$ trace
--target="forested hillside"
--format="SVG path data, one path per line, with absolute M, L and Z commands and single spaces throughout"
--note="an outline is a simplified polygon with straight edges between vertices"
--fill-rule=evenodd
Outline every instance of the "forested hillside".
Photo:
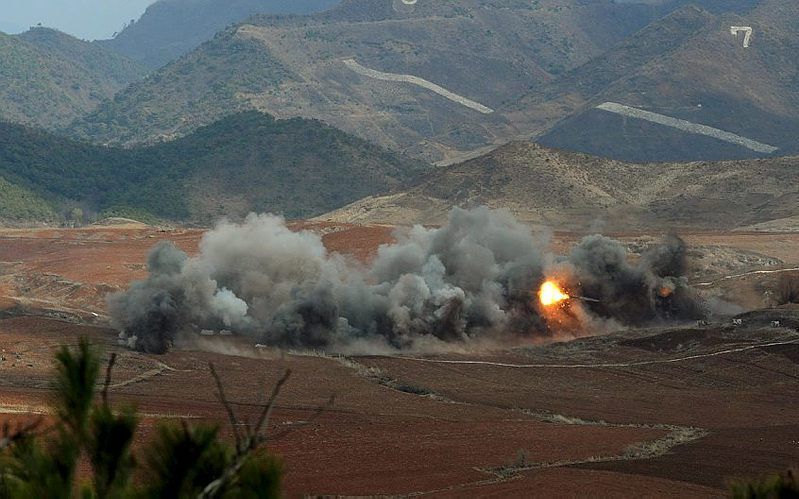
M 146 69 L 120 55 L 57 31 L 45 28 L 35 28 L 21 35 L 11 36 L 0 33 L 0 120 L 16 122 L 53 129 L 58 128 L 91 111 L 102 101 L 112 97 L 116 92 L 128 84 L 144 76 Z
M 425 165 L 388 152 L 316 121 L 300 119 L 277 120 L 257 112 L 248 112 L 228 117 L 179 140 L 145 148 L 119 149 L 72 141 L 46 133 L 11 124 L 0 124 L 0 175 L 17 186 L 31 191 L 55 206 L 81 205 L 85 212 L 158 217 L 164 219 L 203 223 L 222 216 L 240 217 L 251 211 L 265 211 L 283 214 L 288 217 L 308 217 L 333 209 L 365 196 L 395 187 L 424 169 Z

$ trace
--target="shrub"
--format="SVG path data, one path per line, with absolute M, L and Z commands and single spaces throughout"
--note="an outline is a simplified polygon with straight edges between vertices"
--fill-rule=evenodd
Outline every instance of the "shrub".
M 41 420 L 12 431 L 7 423 L 0 438 L 0 498 L 117 498 L 197 497 L 208 498 L 279 498 L 282 472 L 279 461 L 266 451 L 262 434 L 280 388 L 289 376 L 288 371 L 277 385 L 257 424 L 243 436 L 236 430 L 236 445 L 232 446 L 220 438 L 218 425 L 190 425 L 186 422 L 160 424 L 153 441 L 143 449 L 141 466 L 131 450 L 138 426 L 138 415 L 131 406 L 114 411 L 108 401 L 108 392 L 115 355 L 111 356 L 99 404 L 94 401 L 100 366 L 99 354 L 83 338 L 75 350 L 64 347 L 55 355 L 57 368 L 53 385 L 56 396 L 53 409 L 56 423 L 40 432 Z M 90 463 L 91 477 L 87 483 L 76 484 L 77 463 L 83 457 Z M 211 366 L 223 403 L 235 420 L 224 395 L 220 380 Z M 132 479 L 136 471 L 141 471 L 145 479 L 137 481 Z

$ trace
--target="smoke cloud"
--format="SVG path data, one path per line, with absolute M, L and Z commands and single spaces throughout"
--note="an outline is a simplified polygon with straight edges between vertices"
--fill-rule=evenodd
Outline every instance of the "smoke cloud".
M 607 320 L 629 325 L 668 320 L 693 319 L 704 316 L 698 299 L 685 282 L 685 244 L 674 236 L 631 263 L 622 244 L 601 236 L 588 236 L 565 258 L 557 258 L 547 252 L 548 238 L 535 235 L 504 210 L 493 211 L 483 207 L 470 210 L 453 209 L 445 226 L 433 229 L 417 226 L 397 234 L 397 243 L 381 246 L 374 260 L 367 266 L 339 254 L 327 252 L 319 235 L 307 231 L 291 232 L 279 216 L 251 214 L 241 225 L 223 221 L 201 239 L 198 256 L 190 258 L 169 242 L 158 243 L 148 256 L 149 277 L 108 298 L 109 311 L 123 341 L 137 350 L 163 354 L 178 336 L 208 330 L 228 330 L 265 345 L 344 350 L 360 345 L 398 350 L 434 345 L 460 345 L 473 341 L 511 342 L 527 337 L 551 337 L 563 329 L 581 330 L 590 335 L 593 321 Z M 571 301 L 556 310 L 543 310 L 534 293 L 547 277 L 555 277 L 573 294 L 594 298 L 600 302 Z

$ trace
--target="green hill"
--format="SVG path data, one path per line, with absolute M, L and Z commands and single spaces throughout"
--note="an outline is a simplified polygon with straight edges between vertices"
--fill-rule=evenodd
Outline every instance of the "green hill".
M 51 205 L 41 197 L 29 190 L 11 183 L 0 177 L 0 221 L 5 222 L 30 221 L 30 220 L 43 221 L 55 220 L 57 216 L 55 211 Z
M 69 130 L 78 138 L 105 143 L 119 144 L 152 143 L 160 142 L 184 135 L 200 126 L 212 123 L 223 116 L 251 108 L 241 96 L 266 89 L 275 89 L 291 76 L 288 70 L 256 41 L 236 36 L 235 30 L 224 30 L 197 50 L 160 70 L 140 82 L 132 84 L 113 99 L 105 102 Z
M 242 216 L 251 211 L 279 212 L 290 218 L 310 217 L 338 207 L 365 196 L 394 188 L 424 169 L 425 165 L 387 152 L 362 140 L 315 121 L 300 119 L 280 120 L 252 111 L 230 116 L 178 140 L 150 147 L 119 149 L 72 141 L 48 133 L 10 124 L 0 124 L 0 176 L 37 194 L 55 205 L 79 204 L 86 211 L 123 215 L 150 216 L 172 220 L 205 223 L 221 216 Z
M 20 35 L 12 36 L 0 33 L 0 120 L 10 121 L 49 128 L 58 128 L 91 111 L 101 102 L 113 96 L 119 89 L 140 78 L 146 73 L 143 67 L 115 53 L 57 31 L 44 28 L 36 28 Z
M 69 62 L 92 74 L 100 75 L 114 86 L 120 88 L 144 77 L 148 70 L 145 66 L 106 48 L 76 38 L 57 30 L 46 28 L 33 28 L 16 36 L 20 39 L 35 46 L 40 49 L 61 59 Z

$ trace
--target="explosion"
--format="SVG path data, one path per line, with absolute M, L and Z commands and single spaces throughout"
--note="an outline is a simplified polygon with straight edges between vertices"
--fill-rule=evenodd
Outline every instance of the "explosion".
M 120 331 L 120 342 L 144 353 L 165 353 L 176 340 L 193 337 L 206 330 L 231 332 L 268 346 L 323 349 L 334 351 L 389 351 L 436 348 L 470 341 L 513 342 L 522 337 L 553 335 L 559 331 L 595 331 L 594 323 L 627 325 L 704 318 L 703 303 L 687 283 L 684 242 L 673 236 L 648 249 L 634 262 L 621 242 L 598 235 L 586 236 L 567 255 L 555 256 L 548 252 L 548 240 L 535 235 L 508 212 L 482 207 L 469 210 L 454 208 L 445 224 L 438 228 L 415 227 L 397 231 L 395 242 L 381 246 L 371 263 L 363 264 L 326 249 L 319 234 L 290 230 L 280 216 L 250 214 L 242 223 L 223 221 L 203 236 L 197 255 L 191 257 L 167 241 L 155 246 L 148 257 L 148 277 L 107 298 L 113 326 Z M 541 283 L 536 304 L 529 294 Z M 577 283 L 566 293 L 565 283 Z
M 547 306 L 554 305 L 570 298 L 569 295 L 561 290 L 556 282 L 549 280 L 542 284 L 538 294 L 541 305 Z

